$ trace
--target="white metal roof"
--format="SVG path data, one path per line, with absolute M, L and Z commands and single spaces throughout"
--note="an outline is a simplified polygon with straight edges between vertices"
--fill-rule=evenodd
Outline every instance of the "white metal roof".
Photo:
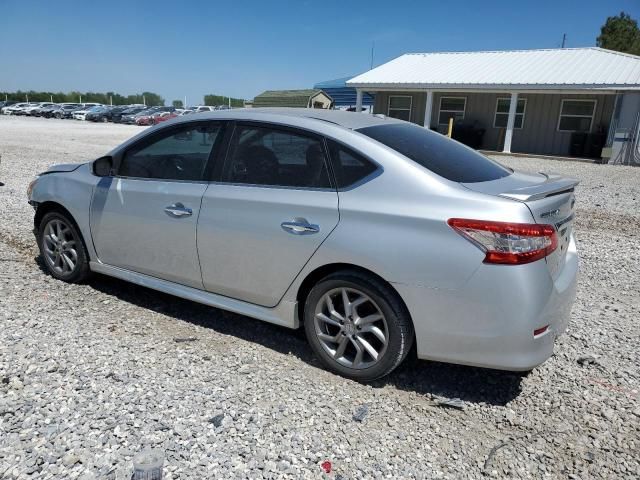
M 453 88 L 462 89 L 571 90 L 594 89 L 617 90 L 640 89 L 640 57 L 595 47 L 581 48 L 500 51 L 423 53 L 406 54 L 347 81 L 347 85 L 356 87 L 397 89 L 417 88 L 424 89 Z

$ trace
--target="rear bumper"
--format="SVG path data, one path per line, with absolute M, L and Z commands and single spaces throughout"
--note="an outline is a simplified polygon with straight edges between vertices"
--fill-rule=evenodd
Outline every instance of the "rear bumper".
M 552 278 L 544 260 L 521 266 L 497 265 L 482 265 L 459 290 L 438 290 L 412 285 L 394 284 L 407 306 L 412 316 L 416 334 L 418 358 L 506 370 L 522 371 L 529 370 L 542 363 L 552 355 L 555 338 L 566 330 L 576 292 L 578 265 L 578 257 L 573 237 L 567 249 L 563 266 L 556 278 Z M 534 338 L 534 330 L 548 325 L 548 330 Z

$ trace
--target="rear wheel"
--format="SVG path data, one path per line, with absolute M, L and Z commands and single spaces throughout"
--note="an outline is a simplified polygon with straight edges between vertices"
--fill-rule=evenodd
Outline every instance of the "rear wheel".
M 413 327 L 407 310 L 395 291 L 374 276 L 354 271 L 345 271 L 333 274 L 320 281 L 310 292 L 305 303 L 305 330 L 309 343 L 325 367 L 334 372 L 358 381 L 371 381 L 386 375 L 396 368 L 406 356 L 413 343 Z
M 38 230 L 38 245 L 48 271 L 55 278 L 72 283 L 79 283 L 86 279 L 90 273 L 88 261 L 89 257 L 82 238 L 74 222 L 64 214 L 59 212 L 51 212 L 44 215 Z

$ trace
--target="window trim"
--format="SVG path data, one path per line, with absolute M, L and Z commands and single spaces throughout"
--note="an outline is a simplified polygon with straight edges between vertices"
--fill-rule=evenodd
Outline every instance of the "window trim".
M 327 191 L 336 192 L 336 182 L 332 168 L 328 149 L 325 141 L 325 137 L 317 132 L 293 126 L 256 120 L 241 120 L 233 122 L 233 126 L 229 130 L 229 135 L 226 139 L 224 160 L 216 178 L 213 183 L 230 186 L 239 186 L 243 187 L 294 190 Z M 247 126 L 257 128 L 267 128 L 288 133 L 314 138 L 321 144 L 324 155 L 324 161 L 329 179 L 330 187 L 310 187 L 258 184 L 231 182 L 224 180 L 225 174 L 230 166 L 236 146 L 233 143 L 235 139 L 238 128 Z
M 560 132 L 571 133 L 575 132 L 582 133 L 591 133 L 597 107 L 598 99 L 579 99 L 563 98 L 561 102 L 557 124 L 557 131 Z M 563 117 L 580 118 L 589 118 L 589 115 L 581 115 L 563 114 L 563 109 L 565 102 L 578 102 L 589 103 L 593 104 L 593 109 L 591 114 L 590 119 L 589 129 L 585 131 L 577 130 L 564 130 L 560 128 L 560 124 Z
M 522 113 L 517 113 L 517 103 L 516 106 L 516 119 L 518 115 L 522 115 L 522 122 L 520 127 L 516 127 L 514 122 L 514 130 L 520 130 L 524 128 L 524 124 L 526 115 L 527 103 L 527 98 L 518 98 L 516 102 L 524 101 L 524 108 Z M 496 126 L 497 115 L 499 114 L 504 115 L 508 115 L 508 112 L 498 112 L 498 104 L 500 100 L 506 100 L 510 102 L 510 97 L 499 97 L 496 99 L 496 103 L 494 117 L 493 128 L 508 128 L 506 127 Z
M 464 106 L 462 112 L 462 118 L 459 120 L 464 120 L 466 115 L 466 110 L 467 96 L 441 96 L 439 100 L 438 121 L 438 125 L 448 125 L 448 123 L 440 123 L 440 116 L 442 112 L 460 113 L 458 110 L 442 110 L 442 101 L 445 99 L 451 99 L 460 100 L 460 99 L 464 100 Z
M 404 111 L 402 112 L 409 111 L 409 119 L 405 121 L 411 121 L 412 110 L 413 104 L 413 95 L 389 95 L 388 98 L 387 112 L 387 116 L 391 117 L 390 113 L 391 110 L 398 111 Z M 410 100 L 409 108 L 391 108 L 391 98 L 409 98 Z M 391 118 L 396 118 L 395 116 Z M 398 120 L 403 120 L 402 118 Z
M 209 183 L 211 175 L 212 166 L 214 166 L 221 154 L 226 154 L 227 144 L 222 142 L 226 139 L 226 131 L 229 122 L 224 120 L 193 120 L 164 127 L 150 134 L 146 135 L 134 142 L 128 145 L 114 155 L 114 178 L 145 181 L 153 181 L 183 183 Z M 213 124 L 219 124 L 221 128 L 221 132 L 216 139 L 201 173 L 200 179 L 196 180 L 165 179 L 146 177 L 137 177 L 120 175 L 120 170 L 121 164 L 127 153 L 145 143 L 149 145 L 171 133 L 190 128 L 196 128 L 200 126 L 208 126 Z

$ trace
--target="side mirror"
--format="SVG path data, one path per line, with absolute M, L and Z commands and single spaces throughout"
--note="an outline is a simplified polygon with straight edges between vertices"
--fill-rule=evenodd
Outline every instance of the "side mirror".
M 110 156 L 105 156 L 100 158 L 99 158 L 93 162 L 93 173 L 97 176 L 102 177 L 113 176 L 113 158 Z

